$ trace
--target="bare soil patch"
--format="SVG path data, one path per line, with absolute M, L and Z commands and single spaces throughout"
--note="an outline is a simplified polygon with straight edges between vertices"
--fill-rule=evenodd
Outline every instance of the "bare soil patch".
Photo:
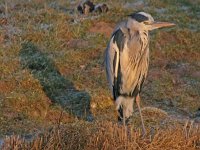
M 108 23 L 101 21 L 102 22 L 98 22 L 93 25 L 89 30 L 89 32 L 95 33 L 99 33 L 105 35 L 106 37 L 110 37 L 110 36 L 113 31 L 114 25 L 110 23 Z

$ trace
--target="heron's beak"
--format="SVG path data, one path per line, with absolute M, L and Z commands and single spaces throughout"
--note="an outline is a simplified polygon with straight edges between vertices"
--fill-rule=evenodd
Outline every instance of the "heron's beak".
M 174 23 L 164 22 L 153 22 L 152 24 L 148 25 L 148 30 L 151 30 L 149 31 L 156 29 L 164 27 L 168 27 L 175 26 L 175 24 Z

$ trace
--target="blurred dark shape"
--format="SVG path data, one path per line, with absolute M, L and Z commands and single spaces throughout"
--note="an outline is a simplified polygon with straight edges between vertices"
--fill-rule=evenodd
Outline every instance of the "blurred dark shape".
M 98 4 L 95 6 L 91 1 L 87 0 L 82 2 L 78 5 L 77 9 L 80 14 L 84 14 L 86 15 L 94 11 L 94 12 L 101 13 L 106 13 L 109 9 L 107 5 L 103 3 L 104 4 Z
M 78 5 L 77 10 L 82 14 L 86 14 L 86 15 L 91 12 L 94 11 L 95 6 L 91 1 L 87 0 Z
M 2 6 L 0 6 L 0 14 L 6 13 L 5 12 L 5 8 Z
M 109 9 L 107 5 L 105 4 L 99 4 L 95 6 L 95 12 L 102 13 L 104 13 L 108 12 Z
M 77 9 L 79 13 L 83 14 L 83 9 L 81 5 L 78 5 Z

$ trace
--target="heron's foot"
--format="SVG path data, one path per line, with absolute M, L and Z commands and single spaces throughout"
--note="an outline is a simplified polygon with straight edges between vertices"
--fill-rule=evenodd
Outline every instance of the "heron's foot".
M 147 132 L 145 128 L 145 127 L 142 127 L 142 135 L 144 138 L 147 134 Z
M 129 117 L 125 119 L 125 125 L 129 125 L 130 124 L 132 119 L 130 118 L 132 117 Z M 123 122 L 124 122 L 122 117 L 118 116 L 118 122 L 123 124 Z

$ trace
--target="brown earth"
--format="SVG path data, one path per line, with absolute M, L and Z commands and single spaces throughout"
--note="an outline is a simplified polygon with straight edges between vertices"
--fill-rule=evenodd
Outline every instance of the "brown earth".
M 110 23 L 108 23 L 101 21 L 102 22 L 98 22 L 94 24 L 93 25 L 89 30 L 89 32 L 95 33 L 99 33 L 105 35 L 108 39 L 113 31 L 114 25 Z

